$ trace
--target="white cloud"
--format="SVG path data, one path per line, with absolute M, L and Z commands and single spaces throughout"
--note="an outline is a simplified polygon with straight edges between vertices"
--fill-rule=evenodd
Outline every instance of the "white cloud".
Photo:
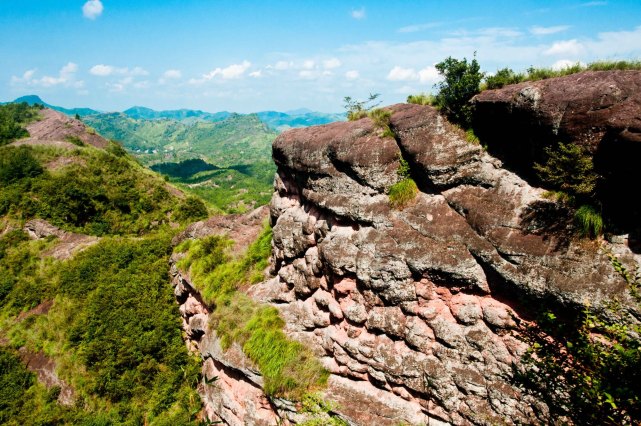
M 142 68 L 137 66 L 132 69 L 125 67 L 120 68 L 109 65 L 99 64 L 92 67 L 89 72 L 93 75 L 101 77 L 105 77 L 113 75 L 128 76 L 145 76 L 149 75 L 149 72 Z
M 566 59 L 560 59 L 550 66 L 554 70 L 563 70 L 563 69 L 571 67 L 578 64 L 582 66 L 586 66 L 584 65 L 586 64 L 580 61 L 574 61 Z
M 430 23 L 426 23 L 406 26 L 398 29 L 399 34 L 400 33 L 410 33 L 423 31 L 441 26 L 443 24 L 439 22 L 428 22 Z
M 366 12 L 365 7 L 361 7 L 360 9 L 353 9 L 351 12 L 352 19 L 353 18 L 357 20 L 361 20 L 365 18 L 366 16 Z
M 386 78 L 391 81 L 420 81 L 420 83 L 433 83 L 439 80 L 441 77 L 437 69 L 433 66 L 429 66 L 419 70 L 418 72 L 413 68 L 403 68 L 398 65 L 391 69 Z
M 584 3 L 583 3 L 579 6 L 584 7 L 592 7 L 605 6 L 609 3 L 606 1 L 592 1 Z
M 416 80 L 418 77 L 418 75 L 413 68 L 403 68 L 399 66 L 395 66 L 395 67 L 391 69 L 387 76 L 387 79 L 393 81 L 405 81 Z
M 315 62 L 312 60 L 305 60 L 302 65 L 302 68 L 308 70 L 313 69 L 315 66 Z
M 543 52 L 546 55 L 571 56 L 579 56 L 584 50 L 584 46 L 575 39 L 570 40 L 562 41 L 553 43 L 551 47 Z
M 36 70 L 34 69 L 28 70 L 20 77 L 12 76 L 11 81 L 11 85 L 23 85 L 45 87 L 51 87 L 61 85 L 65 87 L 80 88 L 84 87 L 84 81 L 76 80 L 75 75 L 78 70 L 78 65 L 72 62 L 69 62 L 60 69 L 57 76 L 48 76 L 46 75 L 40 78 L 35 78 Z
M 163 77 L 166 79 L 179 79 L 182 77 L 182 73 L 180 70 L 174 69 L 168 69 L 163 73 Z
M 131 71 L 127 70 L 127 68 L 124 69 L 123 74 L 126 74 L 134 76 L 145 76 L 149 75 L 149 72 L 144 69 L 140 67 L 134 67 Z
M 111 75 L 114 71 L 114 67 L 107 65 L 101 64 L 99 64 L 94 66 L 90 69 L 90 73 L 97 76 L 107 76 Z
M 256 70 L 258 71 L 254 71 L 250 73 L 249 72 L 249 76 L 254 78 L 258 78 L 262 77 L 262 70 Z
M 204 73 L 200 79 L 191 78 L 188 83 L 197 85 L 214 79 L 218 77 L 224 80 L 237 79 L 241 78 L 245 73 L 251 66 L 250 62 L 246 60 L 239 64 L 233 64 L 228 66 L 224 68 L 218 67 L 211 71 L 205 74 Z
M 560 25 L 558 26 L 552 26 L 548 27 L 538 26 L 534 26 L 530 27 L 529 32 L 536 36 L 541 36 L 554 34 L 566 31 L 571 27 L 567 25 Z
M 36 69 L 31 69 L 26 71 L 25 71 L 21 77 L 16 76 L 12 76 L 11 79 L 11 84 L 13 85 L 17 85 L 23 83 L 27 83 L 32 80 L 32 79 L 36 72 Z
M 342 65 L 341 61 L 337 58 L 332 58 L 327 60 L 323 61 L 323 67 L 326 69 L 334 69 L 339 67 Z
M 292 67 L 293 66 L 293 62 L 282 61 L 278 61 L 275 65 L 266 67 L 268 68 L 272 68 L 276 70 L 286 70 Z
M 345 73 L 345 78 L 348 80 L 355 80 L 359 78 L 360 76 L 359 72 L 356 70 L 350 70 Z
M 314 71 L 310 70 L 302 70 L 298 73 L 301 78 L 308 79 L 314 79 L 317 75 Z
M 433 83 L 439 81 L 442 77 L 434 66 L 429 66 L 423 69 L 418 72 L 419 79 L 421 83 Z
M 101 0 L 89 0 L 84 4 L 82 8 L 83 14 L 86 18 L 93 20 L 100 16 L 102 13 L 104 8 Z

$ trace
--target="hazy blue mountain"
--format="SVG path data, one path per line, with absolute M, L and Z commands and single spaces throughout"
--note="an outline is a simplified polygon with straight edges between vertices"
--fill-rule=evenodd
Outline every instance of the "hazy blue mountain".
M 99 111 L 89 108 L 66 108 L 49 104 L 43 101 L 39 96 L 35 95 L 28 95 L 17 98 L 12 102 L 19 103 L 25 102 L 30 105 L 39 104 L 43 105 L 48 108 L 58 111 L 71 116 L 75 116 L 77 114 L 82 117 L 84 116 L 101 113 Z
M 206 112 L 199 110 L 186 109 L 157 111 L 143 106 L 134 106 L 124 111 L 123 113 L 128 116 L 135 119 L 171 119 L 181 121 L 201 120 L 215 122 L 221 121 L 230 117 L 232 113 L 224 111 L 213 113 Z
M 331 113 L 309 112 L 305 112 L 301 114 L 293 114 L 274 111 L 263 111 L 256 114 L 261 120 L 271 128 L 280 132 L 284 131 L 291 128 L 307 127 L 317 125 L 327 124 L 333 122 L 346 120 L 346 115 L 343 113 Z M 294 112 L 301 111 L 308 111 L 308 109 L 294 110 Z

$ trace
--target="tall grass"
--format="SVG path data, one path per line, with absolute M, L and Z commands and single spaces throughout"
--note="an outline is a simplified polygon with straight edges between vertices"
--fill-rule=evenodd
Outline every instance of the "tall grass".
M 201 293 L 205 302 L 214 307 L 211 316 L 211 325 L 217 332 L 223 347 L 227 348 L 235 343 L 240 345 L 246 355 L 257 365 L 265 380 L 265 392 L 270 395 L 286 396 L 298 399 L 308 391 L 324 386 L 328 377 L 328 373 L 315 358 L 310 350 L 299 343 L 288 339 L 282 330 L 284 322 L 275 308 L 257 303 L 238 290 L 241 286 L 259 281 L 264 278 L 263 272 L 268 265 L 268 260 L 271 250 L 271 228 L 266 227 L 254 243 L 250 245 L 244 255 L 234 258 L 227 254 L 231 241 L 224 237 L 212 236 L 199 240 L 187 240 L 176 247 L 175 252 L 188 252 L 178 265 L 182 269 L 188 269 L 194 285 Z
M 635 70 L 641 70 L 641 60 L 616 61 L 602 60 L 584 65 L 580 63 L 576 63 L 563 68 L 557 69 L 542 67 L 529 67 L 526 72 L 518 73 L 508 68 L 504 68 L 497 71 L 494 75 L 486 77 L 485 82 L 481 85 L 482 90 L 496 89 L 501 88 L 507 85 L 528 81 L 535 81 L 565 76 L 585 71 Z
M 575 212 L 575 220 L 578 226 L 579 231 L 582 236 L 587 237 L 594 238 L 602 234 L 604 226 L 602 216 L 593 206 L 587 205 L 583 205 Z

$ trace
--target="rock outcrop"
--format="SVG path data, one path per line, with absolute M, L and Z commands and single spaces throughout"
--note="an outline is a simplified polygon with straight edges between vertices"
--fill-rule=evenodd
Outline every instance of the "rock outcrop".
M 428 106 L 396 105 L 389 108 L 392 113 L 390 126 L 397 138 L 382 138 L 370 119 L 288 131 L 273 143 L 273 156 L 278 168 L 270 211 L 273 233 L 272 278 L 245 290 L 254 299 L 277 307 L 285 321 L 285 334 L 311 348 L 331 374 L 322 397 L 334 403 L 333 413 L 352 425 L 443 424 L 537 424 L 549 421 L 547 407 L 514 383 L 513 374 L 527 348 L 519 331 L 536 306 L 543 303 L 564 308 L 569 314 L 587 302 L 597 310 L 616 298 L 636 316 L 625 280 L 616 272 L 599 244 L 569 238 L 572 226 L 568 210 L 542 196 L 545 191 L 531 186 L 480 147 L 465 141 L 465 135 Z M 264 396 L 260 373 L 236 346 L 223 351 L 214 332 L 207 327 L 208 308 L 201 303 L 185 272 L 172 267 L 174 289 L 181 306 L 186 334 L 205 360 L 206 378 L 218 377 L 216 384 L 201 387 L 208 414 L 230 425 L 296 423 L 304 419 L 294 402 Z M 390 208 L 388 189 L 400 180 L 397 172 L 401 156 L 406 160 L 421 192 L 402 210 Z M 213 221 L 192 226 L 181 238 L 217 233 L 234 227 Z M 641 260 L 623 244 L 610 247 L 626 265 Z M 237 221 L 247 231 L 246 218 Z
M 623 225 L 636 227 L 641 211 L 631 199 L 628 188 L 641 185 L 641 178 L 636 168 L 641 155 L 641 71 L 589 71 L 556 78 L 507 86 L 501 89 L 484 91 L 472 100 L 475 106 L 474 125 L 475 132 L 506 165 L 524 176 L 532 176 L 532 165 L 536 162 L 545 163 L 544 149 L 560 142 L 566 143 L 571 142 L 582 146 L 593 156 L 595 169 L 602 177 L 600 192 L 604 205 L 612 216 Z
M 274 158 L 279 169 L 271 209 L 274 238 L 274 268 L 278 277 L 254 292 L 281 309 L 290 334 L 314 347 L 332 373 L 359 386 L 366 383 L 415 405 L 427 419 L 460 424 L 536 423 L 545 418 L 545 408 L 511 383 L 512 368 L 526 348 L 514 326 L 530 313 L 528 307 L 543 302 L 572 309 L 587 302 L 598 308 L 614 297 L 631 303 L 626 284 L 597 245 L 567 238 L 571 225 L 567 210 L 542 197 L 543 190 L 532 187 L 517 175 L 502 168 L 500 161 L 486 153 L 480 146 L 468 143 L 460 130 L 452 126 L 430 107 L 411 105 L 392 106 L 391 127 L 397 138 L 380 138 L 370 119 L 286 132 L 274 142 Z M 405 158 L 421 191 L 412 204 L 400 211 L 389 208 L 388 189 L 399 180 L 397 173 L 399 154 Z M 633 255 L 627 250 L 626 259 L 633 263 Z M 396 419 L 412 422 L 407 416 Z M 354 424 L 365 420 L 353 417 Z
M 104 148 L 108 146 L 108 141 L 93 130 L 88 129 L 82 121 L 71 118 L 60 112 L 46 108 L 39 112 L 43 118 L 30 124 L 26 127 L 30 137 L 28 140 L 34 141 L 57 141 L 62 142 L 67 141 L 71 137 L 77 138 L 86 144 L 92 145 L 99 148 Z

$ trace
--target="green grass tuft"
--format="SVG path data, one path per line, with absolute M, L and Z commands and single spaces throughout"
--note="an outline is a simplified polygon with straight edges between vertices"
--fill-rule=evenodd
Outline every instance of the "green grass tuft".
M 391 111 L 380 108 L 376 108 L 368 112 L 367 115 L 374 123 L 375 127 L 381 130 L 381 137 L 390 137 L 394 138 L 395 136 L 394 132 L 392 131 L 390 127 Z
M 266 227 L 256 240 L 247 250 L 243 256 L 232 258 L 226 253 L 232 242 L 224 237 L 212 236 L 199 240 L 184 242 L 175 248 L 176 252 L 188 252 L 178 265 L 182 269 L 189 269 L 193 284 L 201 293 L 205 302 L 215 307 L 211 314 L 211 325 L 216 329 L 224 349 L 235 343 L 239 344 L 245 353 L 259 368 L 265 379 L 265 391 L 270 395 L 278 395 L 299 398 L 308 390 L 323 386 L 327 380 L 328 374 L 309 350 L 299 343 L 289 340 L 282 330 L 284 323 L 275 308 L 257 303 L 238 290 L 239 286 L 257 282 L 263 279 L 271 249 L 271 228 Z
M 389 191 L 390 207 L 398 209 L 402 209 L 405 207 L 415 198 L 419 191 L 417 186 L 413 179 L 409 178 L 406 178 L 391 186 Z
M 428 105 L 432 106 L 436 105 L 436 97 L 431 94 L 422 93 L 415 95 L 408 95 L 406 102 L 411 104 L 424 105 Z
M 602 216 L 593 206 L 587 205 L 583 205 L 575 212 L 575 218 L 580 234 L 585 237 L 595 238 L 603 233 L 603 228 L 604 226 Z

